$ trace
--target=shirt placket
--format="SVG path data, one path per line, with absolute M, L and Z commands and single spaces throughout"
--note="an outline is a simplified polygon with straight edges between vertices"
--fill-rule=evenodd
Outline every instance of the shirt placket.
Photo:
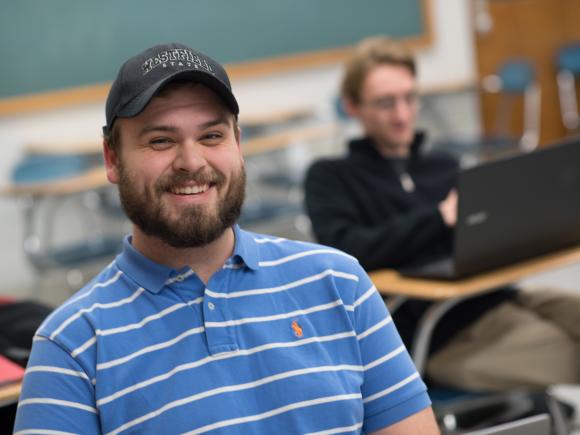
M 237 351 L 238 345 L 236 338 L 234 320 L 232 317 L 229 298 L 225 297 L 213 296 L 212 294 L 227 295 L 227 289 L 224 284 L 227 282 L 226 275 L 232 271 L 223 269 L 215 273 L 205 290 L 203 307 L 205 331 L 209 352 L 212 356 L 219 353 Z

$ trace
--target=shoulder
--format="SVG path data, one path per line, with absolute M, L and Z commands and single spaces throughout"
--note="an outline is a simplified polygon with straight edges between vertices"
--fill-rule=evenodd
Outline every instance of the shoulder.
M 113 262 L 103 270 L 81 289 L 57 308 L 46 318 L 37 331 L 35 335 L 47 338 L 53 338 L 61 332 L 70 323 L 87 313 L 94 311 L 98 307 L 112 303 L 124 297 L 125 293 L 129 291 L 128 278 L 117 266 L 115 262 Z
M 334 159 L 321 159 L 314 162 L 309 168 L 306 174 L 304 184 L 305 193 L 308 198 L 314 194 L 325 195 L 325 192 L 332 193 L 340 190 L 339 186 L 349 185 L 352 173 L 357 169 L 352 167 L 351 162 L 346 158 L 336 158 Z
M 316 160 L 311 164 L 307 172 L 307 177 L 310 177 L 320 175 L 325 175 L 329 173 L 336 173 L 336 171 L 345 168 L 349 166 L 349 159 L 345 157 L 340 158 L 324 158 Z
M 333 299 L 340 299 L 347 305 L 351 305 L 366 290 L 372 286 L 370 279 L 356 258 L 338 249 L 315 243 L 263 236 L 258 241 L 259 261 L 256 273 L 256 280 L 267 284 L 271 287 L 303 288 L 319 295 L 330 294 Z
M 356 258 L 338 249 L 321 244 L 305 241 L 300 241 L 260 234 L 252 233 L 258 249 L 259 263 L 260 267 L 277 266 L 287 266 L 288 270 L 297 269 L 302 271 L 309 270 L 313 272 L 319 272 L 330 269 L 353 273 L 358 275 L 364 272 Z

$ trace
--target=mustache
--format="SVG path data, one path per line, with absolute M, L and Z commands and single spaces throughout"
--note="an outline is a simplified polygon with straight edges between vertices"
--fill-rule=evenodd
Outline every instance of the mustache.
M 158 190 L 162 191 L 166 191 L 189 182 L 193 182 L 197 184 L 208 184 L 220 186 L 225 182 L 225 176 L 220 172 L 213 170 L 207 170 L 201 169 L 194 173 L 177 173 L 167 177 L 159 182 L 158 186 Z

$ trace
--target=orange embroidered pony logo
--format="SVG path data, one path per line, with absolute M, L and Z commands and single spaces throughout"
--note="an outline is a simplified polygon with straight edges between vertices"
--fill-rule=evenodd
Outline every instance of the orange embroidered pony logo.
M 300 338 L 301 337 L 303 336 L 303 330 L 296 320 L 294 320 L 291 325 L 291 327 L 294 332 L 295 336 Z

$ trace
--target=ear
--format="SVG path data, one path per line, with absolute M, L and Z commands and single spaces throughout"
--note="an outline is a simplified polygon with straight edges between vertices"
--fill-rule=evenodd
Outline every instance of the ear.
M 239 125 L 235 124 L 234 127 L 234 134 L 238 147 L 240 146 L 242 135 L 242 131 Z
M 107 178 L 109 182 L 114 184 L 118 184 L 119 180 L 119 172 L 118 167 L 119 159 L 118 155 L 109 145 L 109 144 L 105 138 L 103 141 L 103 152 L 106 170 Z
M 242 131 L 240 127 L 236 124 L 234 127 L 235 130 L 234 133 L 237 144 L 238 150 L 239 150 L 240 158 L 243 165 L 245 163 L 241 147 Z
M 359 105 L 349 98 L 343 96 L 342 100 L 342 104 L 345 111 L 348 115 L 350 117 L 357 118 L 359 117 L 360 107 Z

